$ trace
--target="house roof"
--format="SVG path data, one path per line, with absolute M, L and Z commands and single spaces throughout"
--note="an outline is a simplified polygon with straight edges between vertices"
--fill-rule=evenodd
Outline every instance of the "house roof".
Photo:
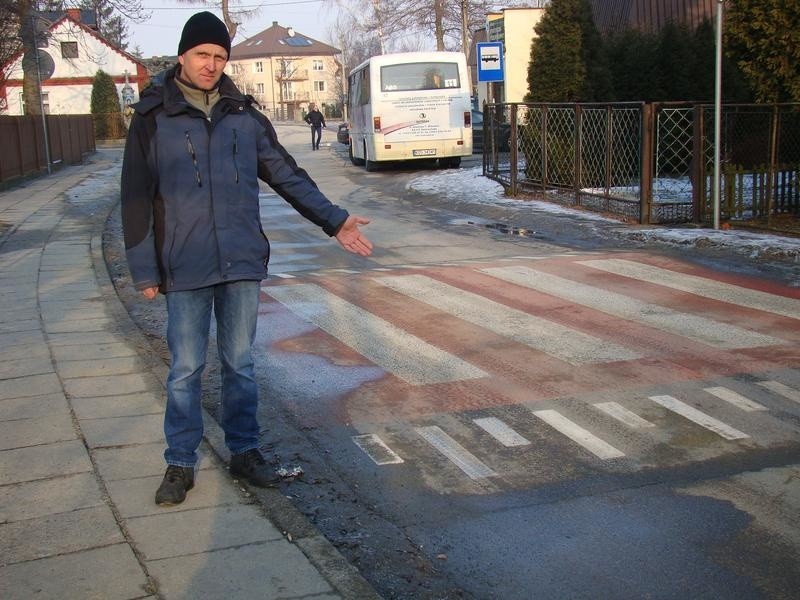
M 274 20 L 272 26 L 233 46 L 231 50 L 230 60 L 275 56 L 309 56 L 332 55 L 341 54 L 340 50 L 329 45 L 309 37 L 288 27 L 281 26 Z

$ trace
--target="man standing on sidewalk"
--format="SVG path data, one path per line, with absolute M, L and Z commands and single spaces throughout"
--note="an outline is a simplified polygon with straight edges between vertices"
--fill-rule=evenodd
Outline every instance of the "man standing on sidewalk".
M 309 107 L 310 109 L 309 113 L 304 118 L 307 123 L 311 125 L 312 146 L 312 150 L 318 150 L 321 139 L 322 132 L 322 128 L 326 127 L 324 115 L 317 109 L 315 104 L 311 103 Z
M 266 277 L 270 246 L 260 224 L 258 178 L 262 179 L 300 213 L 353 253 L 368 257 L 373 246 L 358 228 L 370 222 L 331 203 L 277 140 L 275 129 L 223 72 L 232 45 L 225 25 L 210 12 L 199 12 L 186 21 L 178 47 L 179 63 L 143 93 L 135 109 L 126 145 L 121 180 L 122 215 L 127 258 L 134 286 L 148 298 L 165 293 L 168 313 L 167 340 L 171 357 L 164 428 L 167 443 L 165 476 L 156 493 L 156 504 L 169 505 L 181 503 L 194 484 L 196 452 L 202 438 L 201 377 L 204 370 L 212 310 L 217 324 L 217 346 L 222 372 L 222 404 L 220 420 L 231 455 L 230 472 L 256 486 L 275 484 L 278 476 L 269 468 L 259 450 L 257 413 L 258 394 L 251 351 L 257 321 L 260 281 Z

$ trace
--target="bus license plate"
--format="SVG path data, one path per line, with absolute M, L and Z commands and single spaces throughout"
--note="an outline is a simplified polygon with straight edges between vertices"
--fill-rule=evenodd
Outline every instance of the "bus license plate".
M 412 155 L 415 156 L 431 156 L 436 155 L 436 149 L 418 149 L 416 150 L 412 150 Z

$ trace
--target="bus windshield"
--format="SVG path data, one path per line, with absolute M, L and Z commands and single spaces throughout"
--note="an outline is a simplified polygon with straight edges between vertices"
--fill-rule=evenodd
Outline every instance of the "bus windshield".
M 451 88 L 460 88 L 460 83 L 457 63 L 451 62 L 430 62 L 418 63 L 393 64 L 381 67 L 380 72 L 381 79 L 380 83 L 382 91 L 387 92 L 400 91 L 431 90 Z

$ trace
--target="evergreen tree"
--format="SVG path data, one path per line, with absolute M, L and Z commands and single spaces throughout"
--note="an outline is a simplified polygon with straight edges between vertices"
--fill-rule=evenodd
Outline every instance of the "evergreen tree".
M 581 21 L 583 0 L 553 0 L 534 29 L 537 35 L 532 41 L 527 81 L 529 91 L 524 100 L 531 102 L 577 102 L 585 99 L 584 95 L 587 87 L 587 69 L 583 59 Z
M 693 50 L 693 36 L 687 28 L 673 23 L 668 23 L 660 30 L 657 53 L 658 100 L 665 101 L 693 101 L 694 88 L 692 84 L 691 76 L 696 60 Z
M 116 87 L 110 75 L 99 69 L 94 78 L 91 96 L 90 107 L 95 126 L 95 138 L 100 139 L 106 139 L 112 137 L 118 137 L 124 133 L 120 102 Z
M 759 102 L 791 101 L 800 102 L 800 11 L 796 1 L 776 0 L 729 0 L 726 4 L 725 48 L 729 56 L 734 59 L 753 89 Z
M 613 35 L 607 42 L 609 61 L 614 90 L 618 101 L 653 101 L 659 99 L 655 83 L 657 79 L 656 60 L 658 48 L 657 39 L 654 35 L 631 29 L 626 29 Z

